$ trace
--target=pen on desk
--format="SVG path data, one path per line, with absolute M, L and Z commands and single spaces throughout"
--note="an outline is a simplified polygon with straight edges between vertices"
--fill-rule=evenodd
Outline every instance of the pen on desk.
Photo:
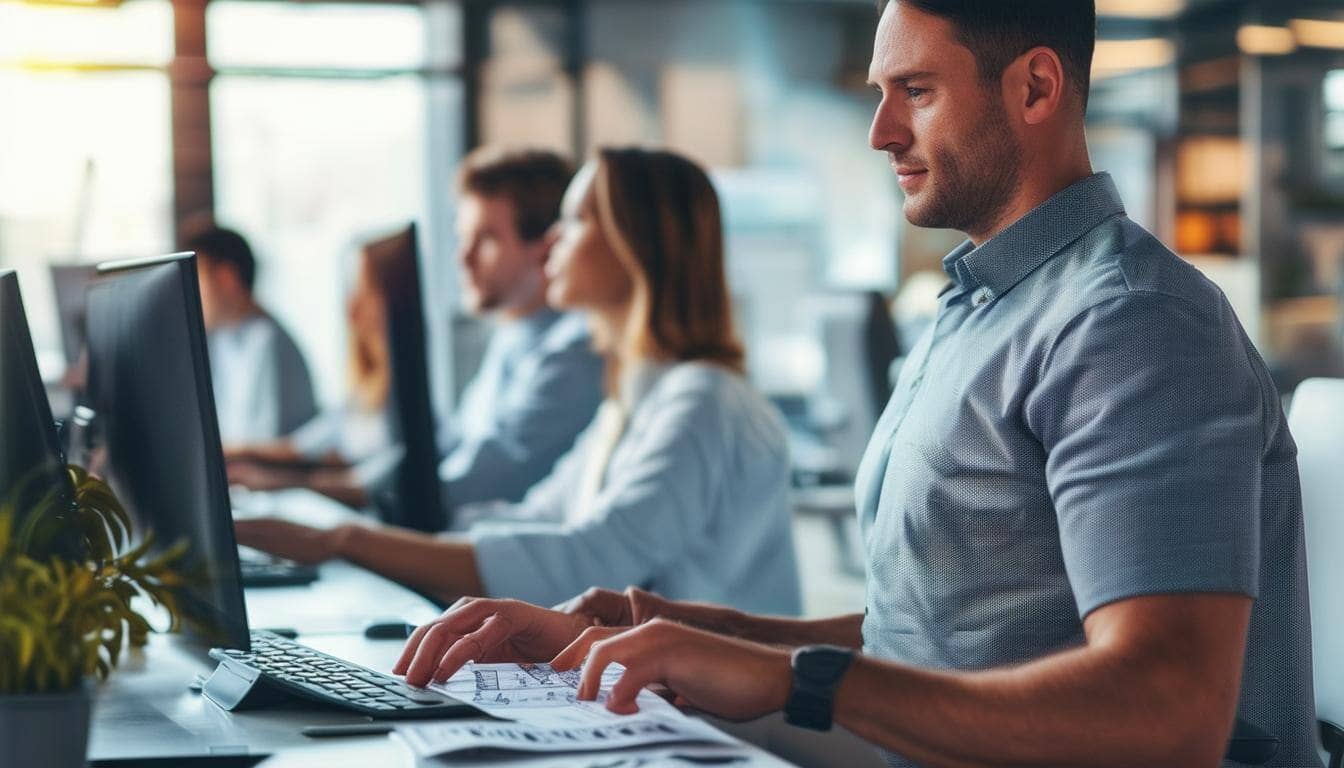
M 385 735 L 390 733 L 394 730 L 391 724 L 369 722 L 360 723 L 329 725 L 320 725 L 306 726 L 300 730 L 303 735 L 312 738 L 377 735 Z

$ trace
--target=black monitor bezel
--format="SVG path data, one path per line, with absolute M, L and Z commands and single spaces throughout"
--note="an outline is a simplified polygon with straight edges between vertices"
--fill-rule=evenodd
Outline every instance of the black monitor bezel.
M 366 244 L 366 248 L 388 249 L 379 258 L 397 259 L 397 270 L 404 270 L 407 280 L 405 295 L 384 295 L 387 306 L 386 331 L 390 352 L 391 390 L 388 405 L 391 430 L 404 452 L 395 473 L 390 499 L 373 499 L 384 522 L 426 532 L 435 532 L 447 528 L 451 522 L 452 511 L 441 497 L 437 470 L 439 457 L 434 433 L 436 421 L 431 391 L 427 318 L 418 226 L 411 222 L 385 236 Z
M 41 438 L 45 443 L 45 451 L 59 472 L 63 481 L 63 487 L 59 490 L 65 493 L 67 500 L 73 501 L 74 489 L 65 470 L 66 459 L 62 449 L 53 414 L 37 360 L 17 272 L 11 269 L 0 269 L 0 333 L 12 333 L 22 370 L 19 374 L 24 382 L 28 400 L 36 407 L 39 424 L 44 425 Z M 12 375 L 11 371 L 5 370 L 3 375 Z M 7 312 L 13 314 L 8 317 L 3 316 Z
M 228 545 L 223 551 L 211 554 L 227 560 L 228 564 L 218 563 L 230 571 L 237 586 L 236 616 L 230 617 L 227 606 L 210 606 L 223 620 L 216 635 L 189 631 L 185 635 L 199 644 L 250 650 L 250 633 L 225 463 L 218 423 L 194 252 L 180 252 L 163 256 L 106 262 L 96 265 L 96 277 L 88 286 L 87 293 L 111 289 L 117 276 L 167 267 L 175 268 L 186 306 L 187 328 L 201 429 L 206 451 L 208 495 L 213 508 L 210 512 Z

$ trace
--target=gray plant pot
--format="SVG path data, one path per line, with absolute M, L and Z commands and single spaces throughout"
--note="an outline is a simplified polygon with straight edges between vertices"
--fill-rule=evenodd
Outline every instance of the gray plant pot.
M 45 768 L 85 768 L 90 717 L 90 685 L 85 682 L 72 691 L 58 694 L 33 694 L 0 696 L 0 766 L 41 766 Z

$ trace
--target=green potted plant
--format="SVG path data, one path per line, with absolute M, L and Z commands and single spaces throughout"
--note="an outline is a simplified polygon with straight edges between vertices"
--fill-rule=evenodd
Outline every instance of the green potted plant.
M 108 486 L 77 466 L 66 469 L 74 492 L 41 488 L 37 494 L 14 492 L 0 503 L 0 766 L 85 766 L 92 678 L 105 678 L 117 664 L 125 645 L 143 646 L 153 628 L 145 616 L 131 606 L 136 597 L 148 598 L 166 614 L 170 631 L 178 629 L 179 609 L 175 594 L 184 578 L 173 568 L 185 550 L 185 542 L 152 556 L 152 534 L 133 546 L 131 520 Z

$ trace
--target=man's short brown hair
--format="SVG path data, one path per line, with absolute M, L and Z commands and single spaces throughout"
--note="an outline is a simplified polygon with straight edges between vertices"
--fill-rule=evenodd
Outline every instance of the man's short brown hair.
M 575 171 L 571 162 L 555 152 L 537 149 L 505 149 L 485 147 L 470 152 L 464 160 L 458 175 L 459 193 L 506 198 L 515 210 L 517 232 L 524 241 L 533 241 L 541 237 L 559 219 L 562 199 Z
M 1095 0 L 898 0 L 918 10 L 944 18 L 955 27 L 960 41 L 976 58 L 980 76 L 984 82 L 997 84 L 1007 66 L 1018 57 L 1037 46 L 1050 47 L 1060 58 L 1068 79 L 1081 98 L 1084 110 L 1087 106 L 1097 30 Z M 885 10 L 890 0 L 878 0 L 879 11 Z

